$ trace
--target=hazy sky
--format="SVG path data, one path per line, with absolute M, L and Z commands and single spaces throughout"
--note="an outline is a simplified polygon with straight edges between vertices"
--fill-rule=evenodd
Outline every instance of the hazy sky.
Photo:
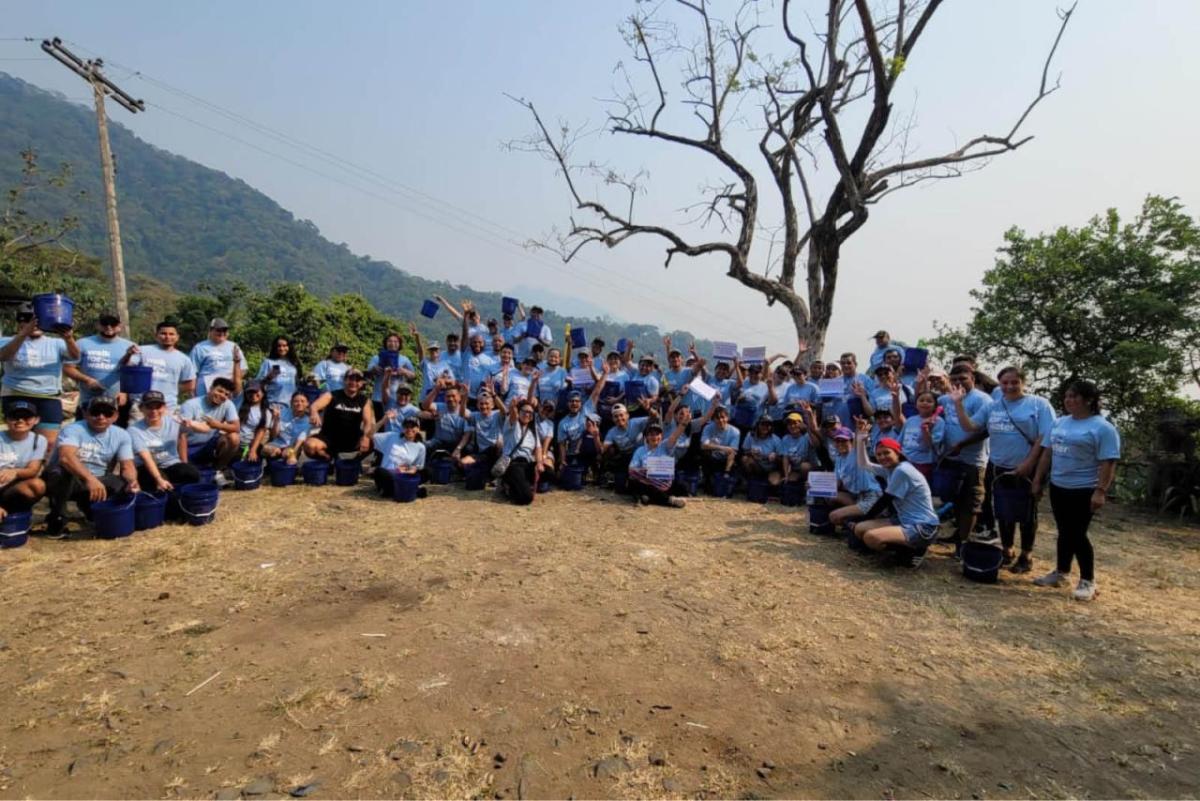
M 616 27 L 635 5 L 621 0 L 516 0 L 509 2 L 66 2 L 7 4 L 9 36 L 62 37 L 83 56 L 103 55 L 112 78 L 151 106 L 136 118 L 113 106 L 111 116 L 151 143 L 241 178 L 358 253 L 384 258 L 413 273 L 494 289 L 551 282 L 557 295 L 578 295 L 622 318 L 791 351 L 795 343 L 788 314 L 723 275 L 722 264 L 676 259 L 666 272 L 657 241 L 585 252 L 586 263 L 567 266 L 510 244 L 563 225 L 570 209 L 564 187 L 550 165 L 531 155 L 507 152 L 500 144 L 531 132 L 531 121 L 503 92 L 534 100 L 548 121 L 601 124 L 617 61 L 629 58 Z M 881 326 L 908 342 L 933 332 L 933 320 L 961 322 L 968 316 L 969 297 L 1010 225 L 1036 231 L 1080 223 L 1111 205 L 1131 214 L 1148 192 L 1179 195 L 1195 214 L 1200 170 L 1192 145 L 1200 114 L 1192 100 L 1200 61 L 1191 39 L 1200 27 L 1200 3 L 1193 0 L 1081 0 L 1056 61 L 1063 88 L 1037 109 L 1025 129 L 1037 138 L 978 173 L 905 191 L 885 200 L 845 248 L 827 353 L 869 349 L 868 335 Z M 950 0 L 932 23 L 895 92 L 897 116 L 915 110 L 917 152 L 939 152 L 977 133 L 1005 131 L 1035 91 L 1043 57 L 1058 25 L 1053 0 Z M 724 177 L 706 163 L 662 145 L 604 135 L 587 139 L 588 154 L 625 169 L 648 168 L 651 185 L 638 204 L 648 221 L 672 221 L 704 182 Z M 0 70 L 90 103 L 85 84 L 30 43 L 0 39 Z M 370 171 L 364 174 L 256 130 L 259 123 Z M 777 24 L 772 5 L 763 3 L 764 21 Z M 767 31 L 761 49 L 777 39 L 777 31 Z M 241 116 L 224 117 L 204 101 Z

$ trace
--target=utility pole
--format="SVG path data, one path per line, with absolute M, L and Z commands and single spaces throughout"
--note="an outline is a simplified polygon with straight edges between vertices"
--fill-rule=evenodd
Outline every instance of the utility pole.
M 65 48 L 58 37 L 51 40 L 43 40 L 40 48 L 88 82 L 93 88 L 107 217 L 113 293 L 118 315 L 126 332 L 130 330 L 128 306 L 117 204 L 114 163 L 110 146 L 105 108 L 105 97 L 111 95 L 117 103 L 131 113 L 145 110 L 144 101 L 135 99 L 116 86 L 100 72 L 104 62 L 100 58 L 84 61 Z

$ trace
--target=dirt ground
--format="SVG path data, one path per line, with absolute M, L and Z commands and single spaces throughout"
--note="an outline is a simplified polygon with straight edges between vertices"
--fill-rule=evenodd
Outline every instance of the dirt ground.
M 1091 605 L 1071 601 L 1068 590 L 1035 589 L 1026 576 L 989 587 L 965 582 L 942 549 L 920 569 L 884 568 L 835 540 L 808 535 L 803 510 L 706 499 L 681 510 L 639 509 L 605 492 L 551 493 L 523 510 L 459 488 L 433 487 L 429 499 L 406 505 L 376 499 L 362 486 L 223 492 L 218 523 L 203 528 L 169 526 L 120 541 L 36 541 L 0 556 L 0 797 L 372 798 L 377 797 L 844 797 L 848 798 L 1195 797 L 1200 790 L 1200 532 L 1110 507 L 1095 528 L 1101 596 Z M 1045 517 L 1037 567 L 1047 567 L 1055 537 Z

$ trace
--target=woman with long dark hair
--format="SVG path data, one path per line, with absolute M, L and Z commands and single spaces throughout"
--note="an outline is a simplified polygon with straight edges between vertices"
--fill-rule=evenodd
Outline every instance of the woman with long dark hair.
M 269 403 L 283 407 L 288 405 L 292 396 L 297 389 L 298 381 L 303 372 L 297 353 L 289 338 L 281 335 L 276 337 L 272 342 L 268 357 L 264 359 L 256 376 L 265 389 Z
M 1048 479 L 1051 505 L 1058 531 L 1057 568 L 1033 582 L 1040 586 L 1060 586 L 1067 581 L 1073 560 L 1079 563 L 1080 579 L 1073 593 L 1075 600 L 1091 601 L 1097 592 L 1094 574 L 1094 551 L 1088 536 L 1088 529 L 1093 515 L 1106 504 L 1108 490 L 1114 481 L 1116 463 L 1120 455 L 1120 438 L 1116 428 L 1100 414 L 1101 400 L 1098 388 L 1091 381 L 1075 380 L 1066 386 L 1063 401 L 1065 414 L 1057 419 L 1049 437 L 1049 446 L 1043 450 L 1033 483 L 1033 492 L 1037 495 Z

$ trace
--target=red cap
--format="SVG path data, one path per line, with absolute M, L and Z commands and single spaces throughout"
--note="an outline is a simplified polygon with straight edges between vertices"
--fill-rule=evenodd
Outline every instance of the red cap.
M 888 437 L 889 438 L 882 438 L 877 442 L 876 447 L 877 448 L 881 446 L 886 447 L 894 451 L 898 454 L 903 455 L 901 444 L 896 439 Z

